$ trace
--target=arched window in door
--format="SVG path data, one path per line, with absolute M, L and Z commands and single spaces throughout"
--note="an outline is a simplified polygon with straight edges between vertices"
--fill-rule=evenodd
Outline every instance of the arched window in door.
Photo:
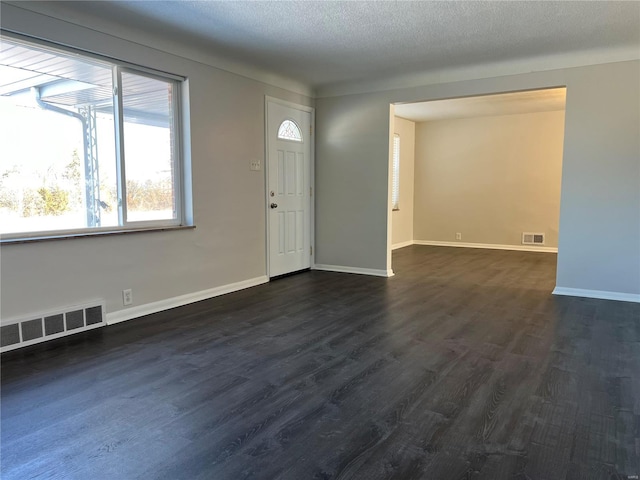
M 288 140 L 298 142 L 302 142 L 303 140 L 301 132 L 299 127 L 294 121 L 290 120 L 284 120 L 281 124 L 278 130 L 278 135 L 277 135 L 279 139 Z

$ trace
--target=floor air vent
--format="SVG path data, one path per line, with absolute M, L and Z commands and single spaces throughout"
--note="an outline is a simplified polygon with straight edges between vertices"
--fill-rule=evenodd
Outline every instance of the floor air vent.
M 71 307 L 57 312 L 51 312 L 41 315 L 35 315 L 19 320 L 3 321 L 0 330 L 0 353 L 49 340 L 100 327 L 106 325 L 104 302 L 93 302 L 93 303 Z
M 522 244 L 529 245 L 545 245 L 545 233 L 530 233 L 524 232 L 522 235 Z

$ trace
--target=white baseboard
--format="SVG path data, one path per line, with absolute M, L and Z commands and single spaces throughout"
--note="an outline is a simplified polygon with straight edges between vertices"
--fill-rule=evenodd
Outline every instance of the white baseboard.
M 606 291 L 579 289 L 556 286 L 552 293 L 555 295 L 572 296 L 590 298 L 610 300 L 640 303 L 640 294 L 634 294 Z
M 182 295 L 150 303 L 112 312 L 106 314 L 107 325 L 111 325 L 143 316 L 151 314 L 192 303 L 248 288 L 269 282 L 267 275 L 254 278 L 205 290 Z
M 334 272 L 358 274 L 374 276 L 387 277 L 391 277 L 395 275 L 391 269 L 387 270 L 382 270 L 362 268 L 345 266 L 329 265 L 320 264 L 316 264 L 310 268 L 313 270 L 330 271 Z
M 414 242 L 413 240 L 409 240 L 409 241 L 402 242 L 395 244 L 392 245 L 392 250 L 394 250 L 406 247 L 414 244 Z
M 414 239 L 413 244 L 418 245 L 443 246 L 449 247 L 470 248 L 492 249 L 499 250 L 526 251 L 534 252 L 557 253 L 557 247 L 532 246 L 526 245 L 508 245 L 492 244 L 474 243 L 452 242 L 433 241 L 415 240 Z

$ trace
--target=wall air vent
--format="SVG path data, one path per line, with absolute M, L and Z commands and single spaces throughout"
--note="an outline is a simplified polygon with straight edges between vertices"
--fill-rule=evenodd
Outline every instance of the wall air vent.
M 19 320 L 2 321 L 0 328 L 0 352 L 3 352 L 84 331 L 104 326 L 106 325 L 106 314 L 103 300 L 86 304 L 50 311 L 44 314 L 33 315 Z
M 536 233 L 522 232 L 522 244 L 527 245 L 545 245 L 545 233 Z

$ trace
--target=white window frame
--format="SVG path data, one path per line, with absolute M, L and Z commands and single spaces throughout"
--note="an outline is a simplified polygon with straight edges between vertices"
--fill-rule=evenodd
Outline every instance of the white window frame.
M 126 160 L 124 152 L 126 139 L 124 135 L 124 120 L 122 86 L 122 73 L 128 73 L 164 81 L 172 81 L 166 77 L 153 74 L 133 68 L 114 65 L 113 69 L 115 138 L 119 225 L 126 229 L 130 229 L 150 227 L 177 226 L 182 225 L 184 214 L 182 206 L 184 187 L 182 183 L 183 162 L 181 154 L 181 143 L 182 131 L 180 117 L 181 95 L 179 82 L 173 80 L 172 95 L 174 135 L 172 157 L 174 161 L 174 190 L 176 214 L 176 219 L 137 221 L 132 222 L 127 220 L 126 189 Z
M 399 134 L 394 134 L 393 141 L 392 171 L 392 197 L 391 195 L 392 209 L 394 211 L 399 211 L 400 176 L 400 138 Z
M 99 62 L 112 69 L 112 77 L 115 138 L 118 206 L 118 225 L 106 227 L 83 227 L 71 229 L 64 229 L 5 233 L 0 235 L 0 243 L 12 243 L 25 241 L 90 236 L 104 234 L 154 230 L 163 230 L 168 228 L 189 227 L 194 226 L 188 220 L 189 216 L 185 210 L 187 192 L 191 191 L 184 182 L 186 169 L 182 146 L 185 135 L 182 120 L 183 103 L 188 100 L 183 97 L 183 83 L 187 81 L 185 77 L 123 62 L 68 46 L 64 46 L 14 33 L 0 31 L 0 37 L 4 36 L 13 41 L 38 48 L 45 48 L 55 54 L 76 56 L 87 61 Z M 122 85 L 122 72 L 153 78 L 172 83 L 173 144 L 172 149 L 172 156 L 174 164 L 174 173 L 173 184 L 176 218 L 170 219 L 135 221 L 126 221 L 126 189 L 124 143 L 124 135 Z

